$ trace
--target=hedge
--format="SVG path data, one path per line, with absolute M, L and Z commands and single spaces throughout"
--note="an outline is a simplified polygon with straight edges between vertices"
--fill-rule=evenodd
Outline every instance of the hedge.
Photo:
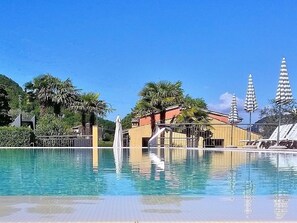
M 33 132 L 31 129 L 23 127 L 0 127 L 0 147 L 26 147 L 31 146 L 31 145 L 34 141 L 35 137 Z

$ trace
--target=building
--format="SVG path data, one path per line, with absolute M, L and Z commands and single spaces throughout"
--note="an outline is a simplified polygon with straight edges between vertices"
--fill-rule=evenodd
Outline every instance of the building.
M 199 135 L 199 140 L 195 143 L 191 144 L 191 147 L 226 147 L 230 146 L 241 147 L 247 143 L 243 141 L 247 139 L 249 133 L 246 128 L 241 127 L 238 125 L 231 125 L 228 121 L 228 115 L 221 113 L 213 111 L 208 111 L 209 124 L 208 129 L 209 134 L 205 135 Z M 145 147 L 148 145 L 148 141 L 152 135 L 151 124 L 152 118 L 150 114 L 132 120 L 132 127 L 129 132 L 130 147 Z M 181 107 L 177 106 L 172 106 L 167 108 L 165 116 L 165 122 L 167 125 L 172 127 L 172 137 L 174 146 L 181 147 L 186 147 L 189 145 L 187 141 L 190 138 L 184 132 L 179 129 L 181 125 L 174 125 L 176 116 L 181 113 Z M 251 133 L 251 139 L 256 139 L 260 138 L 260 135 L 256 133 Z M 160 122 L 160 114 L 158 113 L 154 115 L 154 117 L 156 123 Z M 167 138 L 167 143 L 170 133 L 165 133 L 165 138 Z

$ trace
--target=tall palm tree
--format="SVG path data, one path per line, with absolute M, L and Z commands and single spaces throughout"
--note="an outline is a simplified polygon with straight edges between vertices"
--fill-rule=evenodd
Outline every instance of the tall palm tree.
M 53 106 L 53 100 L 57 86 L 60 81 L 58 78 L 54 77 L 50 74 L 44 74 L 34 78 L 32 82 L 29 82 L 25 83 L 25 90 L 26 92 L 29 96 L 31 101 L 36 100 L 36 99 L 39 101 L 41 110 L 40 111 L 41 115 L 44 115 L 49 107 Z
M 55 77 L 50 74 L 44 74 L 34 78 L 32 82 L 27 82 L 25 85 L 25 90 L 29 96 L 31 100 L 38 100 L 41 108 L 40 115 L 44 115 L 49 107 L 54 107 L 54 112 L 57 116 L 60 115 L 61 107 L 69 107 L 77 99 L 78 91 L 73 85 L 70 79 L 63 81 Z
M 57 87 L 56 85 L 55 93 L 52 100 L 54 104 L 54 112 L 56 115 L 60 115 L 62 106 L 63 107 L 68 108 L 72 106 L 74 103 L 74 102 L 78 100 L 78 94 L 79 90 L 75 88 L 75 87 L 70 79 L 65 79 L 67 80 L 58 82 Z
M 134 112 L 139 115 L 150 114 L 151 118 L 151 123 L 152 135 L 155 128 L 155 114 L 160 112 L 160 123 L 165 123 L 165 119 L 166 109 L 170 106 L 176 105 L 180 105 L 182 101 L 183 97 L 183 90 L 181 87 L 182 83 L 179 81 L 173 83 L 166 81 L 162 81 L 158 82 L 150 82 L 145 84 L 144 88 L 140 91 L 139 96 L 141 97 L 136 106 Z
M 85 134 L 86 120 L 87 115 L 89 115 L 89 118 L 90 126 L 94 125 L 96 120 L 96 116 L 103 116 L 107 113 L 111 111 L 112 111 L 112 109 L 105 101 L 101 100 L 99 100 L 99 93 L 95 93 L 91 92 L 89 93 L 85 93 L 79 96 L 79 100 L 76 101 L 72 106 L 73 109 L 81 113 L 81 121 L 83 128 L 83 134 Z M 91 134 L 92 132 L 92 127 L 91 129 Z

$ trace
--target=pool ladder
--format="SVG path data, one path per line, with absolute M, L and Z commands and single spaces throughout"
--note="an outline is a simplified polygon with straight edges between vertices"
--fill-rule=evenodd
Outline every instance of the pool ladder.
M 152 146 L 156 147 L 157 145 L 157 137 L 162 133 L 165 131 L 170 131 L 169 147 L 172 147 L 172 129 L 170 127 L 166 127 L 160 128 L 158 126 L 155 132 L 151 138 L 149 139 L 148 144 L 148 148 L 152 147 Z M 155 145 L 152 145 L 153 144 Z

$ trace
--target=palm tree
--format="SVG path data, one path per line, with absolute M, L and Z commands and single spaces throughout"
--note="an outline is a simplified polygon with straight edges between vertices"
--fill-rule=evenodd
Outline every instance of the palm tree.
M 160 123 L 165 123 L 165 118 L 166 110 L 169 106 L 178 105 L 182 102 L 183 94 L 183 90 L 181 87 L 182 83 L 178 80 L 175 84 L 167 81 L 161 81 L 156 83 L 152 82 L 147 83 L 141 91 L 140 90 L 139 96 L 141 97 L 136 106 L 134 112 L 139 115 L 150 114 L 152 123 L 151 122 L 152 134 L 155 127 L 155 117 L 154 119 L 156 113 L 160 113 Z
M 83 134 L 85 134 L 86 118 L 89 114 L 89 118 L 90 126 L 94 125 L 96 120 L 96 116 L 103 116 L 107 113 L 111 111 L 112 111 L 112 109 L 105 101 L 97 99 L 99 98 L 99 93 L 95 93 L 91 92 L 89 93 L 85 93 L 79 96 L 79 100 L 76 101 L 72 106 L 73 109 L 81 113 L 81 121 L 83 128 Z M 91 129 L 91 134 L 92 132 L 92 127 Z
M 74 102 L 78 100 L 78 92 L 79 90 L 75 88 L 70 79 L 65 79 L 67 80 L 63 81 L 58 82 L 58 83 L 55 90 L 55 94 L 54 94 L 52 99 L 54 108 L 54 112 L 56 115 L 60 115 L 61 111 L 62 106 L 63 107 L 67 108 L 72 106 L 74 103 Z
M 166 109 L 170 106 L 176 105 L 180 105 L 182 101 L 183 97 L 183 90 L 181 87 L 182 83 L 179 81 L 173 83 L 166 81 L 161 81 L 159 82 L 150 82 L 146 84 L 139 94 L 140 98 L 135 107 L 134 112 L 138 115 L 142 116 L 146 114 L 150 114 L 151 120 L 151 131 L 153 136 L 155 125 L 155 114 L 160 113 L 160 123 L 165 123 Z M 164 133 L 162 133 L 160 143 L 162 147 L 164 144 Z
M 72 105 L 78 96 L 78 91 L 73 85 L 70 79 L 63 81 L 55 77 L 50 74 L 44 74 L 46 75 L 41 75 L 35 78 L 34 78 L 32 82 L 27 82 L 25 85 L 25 90 L 29 96 L 30 100 L 33 101 L 37 99 L 41 107 L 40 114 L 43 115 L 46 113 L 49 107 L 54 107 L 54 112 L 57 116 L 60 115 L 62 107 L 68 107 Z
M 183 123 L 185 124 L 187 141 L 187 146 L 190 147 L 197 147 L 198 145 L 199 140 L 199 136 L 205 136 L 206 133 L 210 134 L 210 131 L 202 127 L 209 123 L 207 116 L 207 106 L 204 100 L 200 98 L 191 98 L 188 94 L 184 99 L 182 112 L 176 117 L 176 122 L 179 123 Z
M 32 82 L 29 82 L 25 83 L 25 90 L 27 94 L 28 94 L 31 101 L 33 101 L 37 99 L 39 101 L 41 110 L 40 111 L 41 115 L 44 115 L 49 107 L 53 106 L 53 98 L 55 94 L 55 90 L 57 86 L 60 81 L 59 79 L 49 74 L 44 74 L 34 78 Z

